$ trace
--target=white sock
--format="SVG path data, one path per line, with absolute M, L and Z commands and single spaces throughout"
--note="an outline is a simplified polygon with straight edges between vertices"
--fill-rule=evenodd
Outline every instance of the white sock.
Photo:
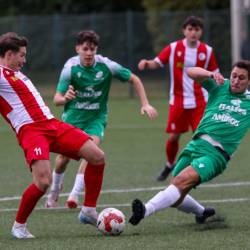
M 16 220 L 13 225 L 13 227 L 17 227 L 26 226 L 26 223 L 18 223 Z
M 204 207 L 193 198 L 189 195 L 186 195 L 183 201 L 177 208 L 179 210 L 186 213 L 192 213 L 198 216 L 202 216 L 205 209 Z
M 74 185 L 70 194 L 70 196 L 78 196 L 84 189 L 84 174 L 79 174 L 79 172 L 76 176 Z
M 96 211 L 96 207 L 94 207 L 82 206 L 82 211 L 86 213 L 90 213 L 94 211 Z
M 51 191 L 59 191 L 61 189 L 64 178 L 64 173 L 59 173 L 61 174 L 56 173 L 55 170 L 54 170 L 52 174 L 52 178 Z
M 168 161 L 166 161 L 166 166 L 170 169 L 172 169 L 174 167 L 175 163 L 172 163 L 172 164 Z
M 155 195 L 152 199 L 147 202 L 145 206 L 146 209 L 145 216 L 146 217 L 156 212 L 169 207 L 176 203 L 180 197 L 180 193 L 177 187 L 171 184 L 164 190 Z

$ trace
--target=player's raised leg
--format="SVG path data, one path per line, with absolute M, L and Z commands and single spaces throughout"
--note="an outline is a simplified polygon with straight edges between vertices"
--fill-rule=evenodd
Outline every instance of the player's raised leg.
M 79 154 L 82 157 L 87 160 L 88 163 L 86 169 L 84 177 L 85 179 L 85 195 L 84 199 L 83 206 L 79 214 L 79 219 L 81 223 L 96 225 L 98 215 L 96 210 L 96 206 L 99 195 L 101 190 L 103 178 L 105 163 L 104 157 L 104 153 L 93 141 L 89 140 L 81 147 Z
M 181 158 L 179 158 L 179 163 L 177 171 L 181 171 L 178 175 L 173 178 L 170 185 L 164 190 L 159 192 L 153 197 L 144 205 L 143 202 L 137 199 L 132 202 L 132 215 L 129 221 L 132 225 L 137 225 L 142 219 L 151 215 L 157 212 L 170 207 L 175 207 L 184 212 L 188 213 L 192 213 L 196 215 L 196 223 L 203 223 L 209 217 L 215 214 L 215 210 L 211 208 L 205 208 L 195 200 L 191 196 L 187 194 L 190 190 L 200 182 L 200 177 L 194 168 L 190 165 L 186 168 L 185 166 L 188 161 L 189 157 L 187 156 Z M 185 167 L 183 170 L 182 171 L 182 167 Z
M 85 173 L 88 162 L 84 159 L 83 159 L 79 167 L 78 172 L 76 175 L 74 184 L 69 196 L 66 202 L 67 207 L 71 209 L 75 208 L 78 206 L 80 193 L 84 191 L 85 189 Z M 95 144 L 99 146 L 103 138 L 104 132 L 104 128 L 103 121 L 96 121 L 92 123 L 94 124 L 89 125 L 89 129 L 88 127 L 87 132 L 91 136 L 92 140 Z

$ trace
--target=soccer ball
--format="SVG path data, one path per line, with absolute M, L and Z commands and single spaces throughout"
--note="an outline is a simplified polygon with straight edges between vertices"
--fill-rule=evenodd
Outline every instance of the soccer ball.
M 124 231 L 125 225 L 125 217 L 123 213 L 119 210 L 115 208 L 105 208 L 99 215 L 97 221 L 97 227 L 99 231 L 105 235 L 110 235 L 115 236 L 119 235 Z

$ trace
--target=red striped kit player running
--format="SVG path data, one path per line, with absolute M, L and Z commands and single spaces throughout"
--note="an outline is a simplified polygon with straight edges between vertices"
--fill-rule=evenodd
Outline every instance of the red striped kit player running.
M 219 71 L 215 57 L 212 48 L 199 40 L 202 34 L 203 28 L 203 21 L 199 17 L 191 16 L 184 21 L 182 26 L 182 30 L 184 37 L 183 39 L 173 42 L 166 46 L 154 59 L 150 60 L 143 59 L 139 62 L 138 67 L 140 70 L 149 69 L 154 69 L 162 67 L 169 63 L 170 81 L 169 110 L 166 132 L 169 134 L 165 147 L 167 160 L 163 170 L 157 178 L 158 182 L 165 180 L 175 165 L 176 156 L 178 152 L 180 135 L 189 130 L 189 126 L 194 131 L 197 127 L 202 116 L 205 108 L 208 96 L 207 91 L 187 75 L 187 68 L 196 66 L 215 72 Z

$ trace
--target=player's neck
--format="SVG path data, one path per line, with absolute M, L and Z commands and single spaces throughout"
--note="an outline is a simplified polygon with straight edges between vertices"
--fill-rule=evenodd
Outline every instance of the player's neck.
M 199 43 L 199 41 L 188 41 L 186 38 L 186 45 L 190 48 L 197 48 Z
M 4 67 L 5 68 L 9 68 L 7 69 L 13 70 L 10 66 L 8 62 L 6 62 L 8 61 L 2 58 L 0 58 L 0 65 Z
M 93 67 L 95 63 L 94 59 L 92 62 L 84 62 L 86 61 L 80 62 L 80 65 L 83 67 L 90 68 L 88 67 Z

